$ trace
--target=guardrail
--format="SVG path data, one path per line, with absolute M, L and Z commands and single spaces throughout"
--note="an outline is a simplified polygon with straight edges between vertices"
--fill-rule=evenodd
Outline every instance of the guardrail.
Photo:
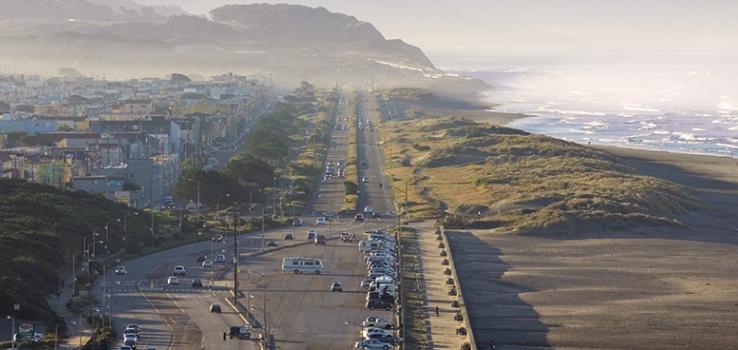
M 470 346 L 469 350 L 476 350 L 478 349 L 471 325 L 468 310 L 464 298 L 460 280 L 458 276 L 450 243 L 445 229 L 441 224 L 437 228 L 437 232 L 440 232 L 443 239 L 443 242 L 447 252 L 447 257 L 454 281 L 454 285 L 457 291 L 457 298 L 465 329 L 466 329 L 466 335 Z

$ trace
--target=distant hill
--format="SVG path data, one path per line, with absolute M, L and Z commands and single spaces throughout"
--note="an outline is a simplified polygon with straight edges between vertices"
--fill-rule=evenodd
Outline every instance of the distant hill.
M 0 20 L 44 20 L 57 21 L 80 20 L 105 21 L 124 20 L 150 21 L 163 20 L 168 16 L 187 14 L 184 10 L 175 6 L 144 6 L 130 0 L 4 0 L 0 2 Z
M 292 83 L 308 80 L 324 86 L 342 82 L 384 85 L 418 85 L 423 87 L 447 83 L 457 88 L 478 88 L 482 83 L 447 74 L 437 69 L 421 50 L 400 40 L 387 40 L 373 25 L 348 15 L 331 12 L 324 8 L 279 4 L 228 5 L 211 10 L 211 19 L 184 14 L 176 9 L 170 9 L 174 15 L 166 16 L 161 9 L 141 6 L 130 0 L 7 0 L 0 3 L 0 46 L 14 54 L 0 56 L 0 65 L 15 67 L 24 72 L 54 74 L 59 67 L 75 68 L 85 75 L 100 74 L 124 77 L 157 75 L 161 76 L 177 71 L 207 76 L 230 71 L 242 74 L 272 74 L 277 81 Z

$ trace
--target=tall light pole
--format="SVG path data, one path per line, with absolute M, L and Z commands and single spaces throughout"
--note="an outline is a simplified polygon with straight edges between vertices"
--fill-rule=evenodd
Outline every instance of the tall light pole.
M 274 179 L 273 196 L 273 206 L 272 217 L 273 219 L 276 215 L 276 210 L 277 192 L 277 178 L 275 175 Z
M 108 246 L 109 242 L 109 225 L 114 222 L 121 222 L 121 219 L 119 218 L 108 221 L 104 226 L 105 232 L 105 246 L 109 256 L 109 250 L 107 246 Z
M 234 305 L 237 305 L 238 301 L 238 257 L 239 259 L 238 252 L 238 235 L 237 230 L 239 217 L 239 213 L 237 211 L 233 213 L 234 223 L 234 245 L 233 243 L 234 255 L 233 259 L 234 267 L 234 282 L 233 287 Z M 234 207 L 237 207 L 237 203 L 234 201 Z
M 93 233 L 83 238 L 83 249 L 86 253 L 85 258 L 87 264 L 86 271 L 86 284 L 89 284 L 90 262 L 90 257 L 91 255 L 94 259 L 95 255 L 96 245 L 95 237 L 98 237 L 100 234 L 94 230 Z M 93 238 L 92 247 L 92 254 L 90 255 L 90 250 L 87 244 L 87 238 Z
M 9 320 L 11 320 L 11 345 L 14 350 L 15 348 L 15 336 L 14 338 L 15 330 L 15 321 L 13 317 L 9 315 L 6 318 Z
M 73 298 L 76 294 L 76 284 L 77 280 L 76 269 L 76 256 L 82 253 L 86 253 L 86 250 L 82 250 L 78 252 L 74 254 L 73 253 L 72 266 L 73 277 L 72 282 L 73 292 L 72 296 Z
M 226 193 L 221 195 L 216 198 L 216 221 L 219 216 L 218 211 L 219 213 L 219 202 L 220 198 L 225 196 L 226 197 L 230 198 L 231 197 L 230 193 Z
M 124 257 L 127 256 L 127 240 L 128 242 L 127 235 L 127 217 L 131 215 L 135 215 L 137 216 L 140 214 L 137 212 L 133 212 L 135 213 L 132 213 L 125 215 L 123 219 L 124 227 L 124 235 L 123 239 L 124 243 Z
M 102 265 L 103 269 L 103 298 L 102 303 L 104 309 L 108 303 L 107 292 L 108 287 L 107 284 L 107 263 L 110 255 L 109 244 L 109 224 L 115 222 L 119 222 L 122 220 L 118 218 L 110 221 L 105 224 L 105 228 L 106 234 L 104 247 L 105 247 L 107 255 L 105 260 Z M 104 326 L 105 314 L 105 310 L 103 310 L 103 328 Z
M 152 207 L 151 212 L 151 221 L 150 226 L 151 244 L 152 249 L 154 246 L 155 237 L 154 236 L 154 220 L 155 222 L 154 211 Z

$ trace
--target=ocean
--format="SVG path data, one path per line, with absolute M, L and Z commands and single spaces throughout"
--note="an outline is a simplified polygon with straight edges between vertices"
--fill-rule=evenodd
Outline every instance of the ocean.
M 646 57 L 612 56 L 583 57 L 579 56 L 520 56 L 489 58 L 481 57 L 441 58 L 442 69 L 484 80 L 493 87 L 485 93 L 484 100 L 497 105 L 493 110 L 528 114 L 532 116 L 514 121 L 508 126 L 584 144 L 591 143 L 688 153 L 695 153 L 738 157 L 738 61 L 733 57 L 695 56 L 668 56 Z

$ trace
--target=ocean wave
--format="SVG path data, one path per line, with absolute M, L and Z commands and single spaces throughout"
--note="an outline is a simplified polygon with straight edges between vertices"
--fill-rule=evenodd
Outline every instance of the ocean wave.
M 586 130 L 570 128 L 569 130 L 570 132 L 583 134 L 592 135 L 594 134 L 594 132 L 590 130 Z

